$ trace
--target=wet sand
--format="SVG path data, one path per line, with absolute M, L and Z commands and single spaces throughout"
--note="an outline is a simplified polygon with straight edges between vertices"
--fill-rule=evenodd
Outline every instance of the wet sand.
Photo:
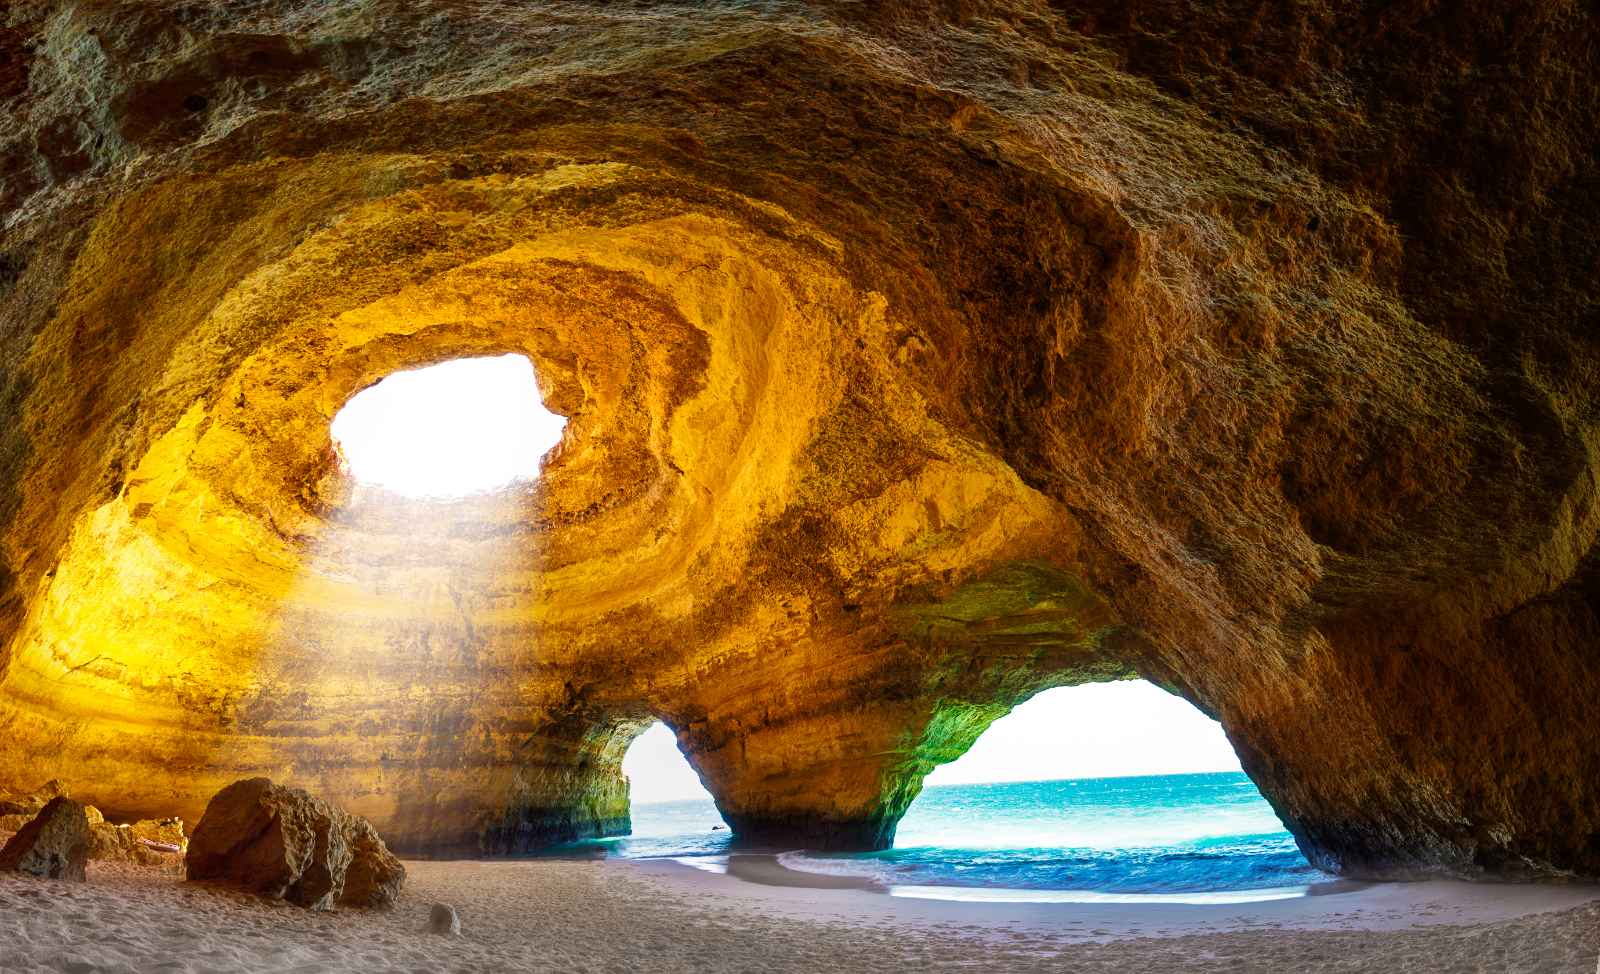
M 1600 949 L 1600 888 L 1447 883 L 1379 884 L 1323 895 L 1245 904 L 955 902 L 904 897 L 870 888 L 821 888 L 769 857 L 740 857 L 730 874 L 710 872 L 669 860 L 566 860 L 407 863 L 411 879 L 395 911 L 314 914 L 225 890 L 184 883 L 172 872 L 95 863 L 87 885 L 50 882 L 12 875 L 0 877 L 0 971 L 123 972 L 492 972 L 509 971 L 812 974 L 836 971 L 1419 971 L 1545 971 L 1593 974 Z M 433 902 L 451 903 L 461 914 L 463 937 L 445 939 L 423 932 Z

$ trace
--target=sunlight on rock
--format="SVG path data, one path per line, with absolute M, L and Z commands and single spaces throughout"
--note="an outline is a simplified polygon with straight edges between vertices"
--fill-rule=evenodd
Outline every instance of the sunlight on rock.
M 1254 782 L 1314 865 L 1353 876 L 1600 876 L 1593 699 L 1600 693 L 1600 346 L 1594 342 L 1594 27 L 1556 3 L 1449 15 L 1326 3 L 1267 18 L 1253 5 L 1085 3 L 202 4 L 10 3 L 0 35 L 0 788 L 24 792 L 55 776 L 110 816 L 197 821 L 211 795 L 240 778 L 272 775 L 369 820 L 399 855 L 511 855 L 628 830 L 627 745 L 664 719 L 740 841 L 777 847 L 881 852 L 924 782 L 1020 704 L 1052 689 L 1149 676 L 1221 723 Z M 1037 732 L 1019 740 L 1065 752 L 1098 746 Z

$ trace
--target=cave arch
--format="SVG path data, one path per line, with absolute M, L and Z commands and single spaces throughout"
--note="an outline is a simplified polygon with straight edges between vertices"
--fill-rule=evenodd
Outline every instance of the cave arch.
M 1118 680 L 1047 689 L 1022 702 L 988 726 L 965 753 L 929 773 L 896 830 L 896 849 L 921 844 L 1005 848 L 1022 846 L 1108 848 L 1168 845 L 1227 835 L 1279 833 L 1287 846 L 1290 836 L 1256 787 L 1239 788 L 1244 769 L 1220 725 L 1182 698 L 1144 680 Z M 1183 798 L 1189 807 L 1170 809 L 1142 803 L 1173 787 L 1193 791 Z M 1008 798 L 989 809 L 996 818 L 989 820 L 981 799 L 997 790 Z M 1212 816 L 1231 813 L 1225 830 Z M 1085 808 L 1078 803 L 1081 796 L 1090 796 Z
M 1041 690 L 989 725 L 964 754 L 929 773 L 925 785 L 1081 779 L 1242 771 L 1239 760 L 1221 725 L 1178 695 L 1142 678 L 1077 684 Z
M 701 801 L 714 800 L 678 742 L 676 733 L 665 721 L 656 720 L 629 743 L 623 761 L 623 772 L 630 782 L 630 802 L 633 806 L 690 800 Z

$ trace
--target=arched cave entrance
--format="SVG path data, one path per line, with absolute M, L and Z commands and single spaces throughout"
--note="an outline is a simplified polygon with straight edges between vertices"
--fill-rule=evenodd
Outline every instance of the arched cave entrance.
M 660 720 L 647 727 L 629 746 L 622 763 L 622 770 L 629 783 L 631 828 L 629 843 L 632 854 L 643 854 L 653 850 L 669 852 L 694 852 L 719 848 L 730 836 L 710 794 L 684 755 L 671 728 Z
M 682 752 L 672 730 L 663 722 L 657 721 L 651 724 L 630 743 L 622 764 L 623 773 L 629 779 L 631 799 L 634 806 L 689 800 L 710 800 L 711 796 Z
M 1323 876 L 1309 865 L 1271 806 L 1244 772 L 1220 725 L 1185 700 L 1141 679 L 1046 689 L 993 723 L 962 757 L 934 769 L 900 821 L 893 848 L 866 856 L 791 854 L 786 864 L 803 871 L 858 874 L 913 895 L 989 895 L 1009 887 L 1015 896 L 1157 897 L 1279 896 Z

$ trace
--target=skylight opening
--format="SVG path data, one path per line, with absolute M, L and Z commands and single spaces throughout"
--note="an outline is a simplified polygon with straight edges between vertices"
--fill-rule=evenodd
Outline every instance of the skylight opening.
M 544 408 L 530 360 L 521 354 L 459 359 L 424 368 L 395 373 L 351 397 L 332 422 L 331 433 L 351 476 L 361 484 L 417 498 L 453 498 L 491 491 L 538 477 L 543 456 L 560 441 L 566 420 Z

